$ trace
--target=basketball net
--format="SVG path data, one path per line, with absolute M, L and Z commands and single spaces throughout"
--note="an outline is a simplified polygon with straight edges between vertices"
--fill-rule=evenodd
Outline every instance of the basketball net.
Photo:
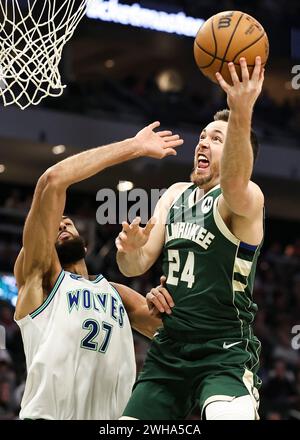
M 63 47 L 73 34 L 86 9 L 87 0 L 0 0 L 0 93 L 4 106 L 17 104 L 22 110 L 31 105 L 37 105 L 47 96 L 57 97 L 61 95 L 66 86 L 62 84 L 61 77 L 58 67 L 62 56 Z

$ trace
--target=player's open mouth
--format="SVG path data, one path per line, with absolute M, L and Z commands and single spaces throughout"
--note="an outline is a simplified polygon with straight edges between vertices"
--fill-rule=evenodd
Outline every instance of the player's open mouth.
M 201 154 L 198 155 L 197 168 L 197 170 L 205 169 L 209 167 L 210 163 L 208 159 L 205 155 L 201 153 Z
M 68 232 L 63 232 L 59 235 L 58 239 L 62 241 L 67 240 L 65 239 L 71 238 L 72 235 Z

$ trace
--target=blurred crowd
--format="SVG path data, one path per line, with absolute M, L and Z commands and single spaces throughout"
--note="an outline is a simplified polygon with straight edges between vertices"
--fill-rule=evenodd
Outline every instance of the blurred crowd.
M 300 334 L 300 239 L 295 239 L 289 242 L 268 240 L 259 259 L 254 292 L 254 299 L 259 308 L 254 326 L 255 332 L 262 344 L 261 365 L 259 374 L 263 382 L 261 393 L 261 407 L 260 414 L 263 419 L 300 419 L 300 336 L 297 340 L 297 328 Z M 121 275 L 116 265 L 114 240 L 119 231 L 119 226 L 111 225 L 99 227 L 91 217 L 93 209 L 82 206 L 74 212 L 77 225 L 80 231 L 87 239 L 89 251 L 87 258 L 90 273 L 102 273 L 110 280 L 126 284 L 143 294 L 147 293 L 152 287 L 158 284 L 161 271 L 159 261 L 154 267 L 141 277 L 128 279 Z M 0 419 L 17 419 L 26 377 L 26 367 L 20 332 L 13 318 L 14 308 L 10 303 L 0 300 L 0 325 L 6 328 L 6 350 L 0 350 Z M 13 264 L 20 247 L 21 235 L 14 230 L 10 233 L 1 234 L 3 224 L 0 220 L 0 272 L 12 272 Z M 30 196 L 13 190 L 2 204 L 10 214 L 14 211 L 19 216 L 22 208 L 23 212 L 22 223 L 30 204 Z M 139 335 L 135 334 L 135 343 L 137 368 L 140 372 L 150 341 Z M 89 235 L 91 227 L 91 220 L 94 226 L 93 247 L 89 241 Z M 200 418 L 197 407 L 190 417 L 196 419 Z
M 191 53 L 189 67 L 183 67 L 176 59 L 160 57 L 151 59 L 146 71 L 138 68 L 138 61 L 132 62 L 132 68 L 127 66 L 123 73 L 121 61 L 107 60 L 113 63 L 113 68 L 104 68 L 105 61 L 101 57 L 95 67 L 97 74 L 88 71 L 82 76 L 72 66 L 72 56 L 66 64 L 73 74 L 61 69 L 66 76 L 67 87 L 62 97 L 54 100 L 48 99 L 42 102 L 44 106 L 58 110 L 78 113 L 98 118 L 103 114 L 126 119 L 160 120 L 165 124 L 175 127 L 186 124 L 197 125 L 208 122 L 211 117 L 212 109 L 224 108 L 226 101 L 224 93 L 203 75 L 197 75 Z M 269 87 L 269 94 L 266 87 L 257 103 L 254 118 L 259 131 L 268 138 L 281 136 L 274 127 L 281 129 L 282 137 L 297 135 L 300 129 L 300 93 L 294 93 L 292 101 L 290 92 L 292 79 L 291 66 L 299 64 L 299 60 L 291 60 L 291 27 L 300 28 L 300 4 L 298 0 L 282 1 L 268 0 L 247 2 L 234 0 L 213 1 L 209 0 L 198 2 L 191 0 L 172 0 L 172 2 L 165 2 L 165 6 L 182 8 L 187 14 L 197 17 L 208 17 L 223 10 L 241 10 L 260 18 L 267 30 L 270 42 L 270 54 L 266 74 L 266 83 L 269 75 L 277 79 Z M 192 40 L 190 44 L 173 47 L 184 52 L 192 53 Z M 284 66 L 280 71 L 273 74 L 273 66 Z M 277 86 L 281 88 L 280 100 L 276 91 Z M 177 59 L 186 58 L 179 51 Z M 114 58 L 114 50 L 107 48 L 113 52 L 109 57 Z M 136 50 L 132 50 L 132 61 Z M 191 70 L 191 63 L 194 67 L 194 71 Z M 153 8 L 156 3 L 151 1 Z
M 265 417 L 273 419 L 292 418 L 300 419 L 300 343 L 297 343 L 297 324 L 300 332 L 300 240 L 298 239 L 284 247 L 280 242 L 274 241 L 268 248 L 263 250 L 262 256 L 259 260 L 254 292 L 254 298 L 259 308 L 254 325 L 255 333 L 262 343 L 262 349 L 260 375 L 263 382 L 261 393 L 262 397 L 262 405 L 261 410 Z
M 47 106 L 55 109 L 84 114 L 94 117 L 99 117 L 103 114 L 110 115 L 118 114 L 118 116 L 127 120 L 131 118 L 143 118 L 143 120 L 161 120 L 164 124 L 176 127 L 186 125 L 198 126 L 211 120 L 212 109 L 219 109 L 227 107 L 225 96 L 220 89 L 199 74 L 199 86 L 197 92 L 189 90 L 189 85 L 183 83 L 182 88 L 176 90 L 177 86 L 170 81 L 170 89 L 166 91 L 160 90 L 157 80 L 159 73 L 155 76 L 151 72 L 147 78 L 141 78 L 133 74 L 124 78 L 122 81 L 107 77 L 100 77 L 95 81 L 79 83 L 70 83 L 63 97 L 58 100 L 45 100 Z M 292 101 L 286 100 L 278 103 L 265 89 L 256 105 L 254 116 L 254 126 L 259 132 L 262 138 L 271 141 L 281 136 L 286 138 L 294 136 L 300 133 L 300 99 Z M 177 71 L 172 69 L 162 73 L 171 77 L 177 75 Z

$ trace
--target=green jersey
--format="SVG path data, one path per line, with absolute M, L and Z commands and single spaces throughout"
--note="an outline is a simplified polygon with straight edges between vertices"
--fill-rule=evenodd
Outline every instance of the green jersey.
M 197 186 L 192 184 L 179 196 L 170 209 L 165 230 L 165 241 L 163 253 L 163 271 L 167 278 L 166 285 L 174 300 L 175 304 L 171 315 L 165 315 L 163 319 L 165 328 L 171 334 L 176 332 L 183 336 L 193 334 L 198 340 L 225 337 L 251 338 L 253 334 L 251 326 L 258 306 L 253 302 L 252 295 L 257 260 L 261 246 L 253 246 L 240 241 L 233 235 L 224 222 L 217 208 L 221 191 L 220 184 L 214 187 L 195 203 Z

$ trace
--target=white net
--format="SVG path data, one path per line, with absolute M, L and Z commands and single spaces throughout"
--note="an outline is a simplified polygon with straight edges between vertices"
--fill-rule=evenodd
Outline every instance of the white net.
M 62 94 L 65 87 L 62 83 L 59 67 L 64 45 L 72 36 L 86 9 L 87 0 L 0 0 L 0 94 L 4 105 L 17 104 L 20 108 L 24 109 L 30 105 L 38 105 L 42 99 L 48 96 L 58 97 Z

